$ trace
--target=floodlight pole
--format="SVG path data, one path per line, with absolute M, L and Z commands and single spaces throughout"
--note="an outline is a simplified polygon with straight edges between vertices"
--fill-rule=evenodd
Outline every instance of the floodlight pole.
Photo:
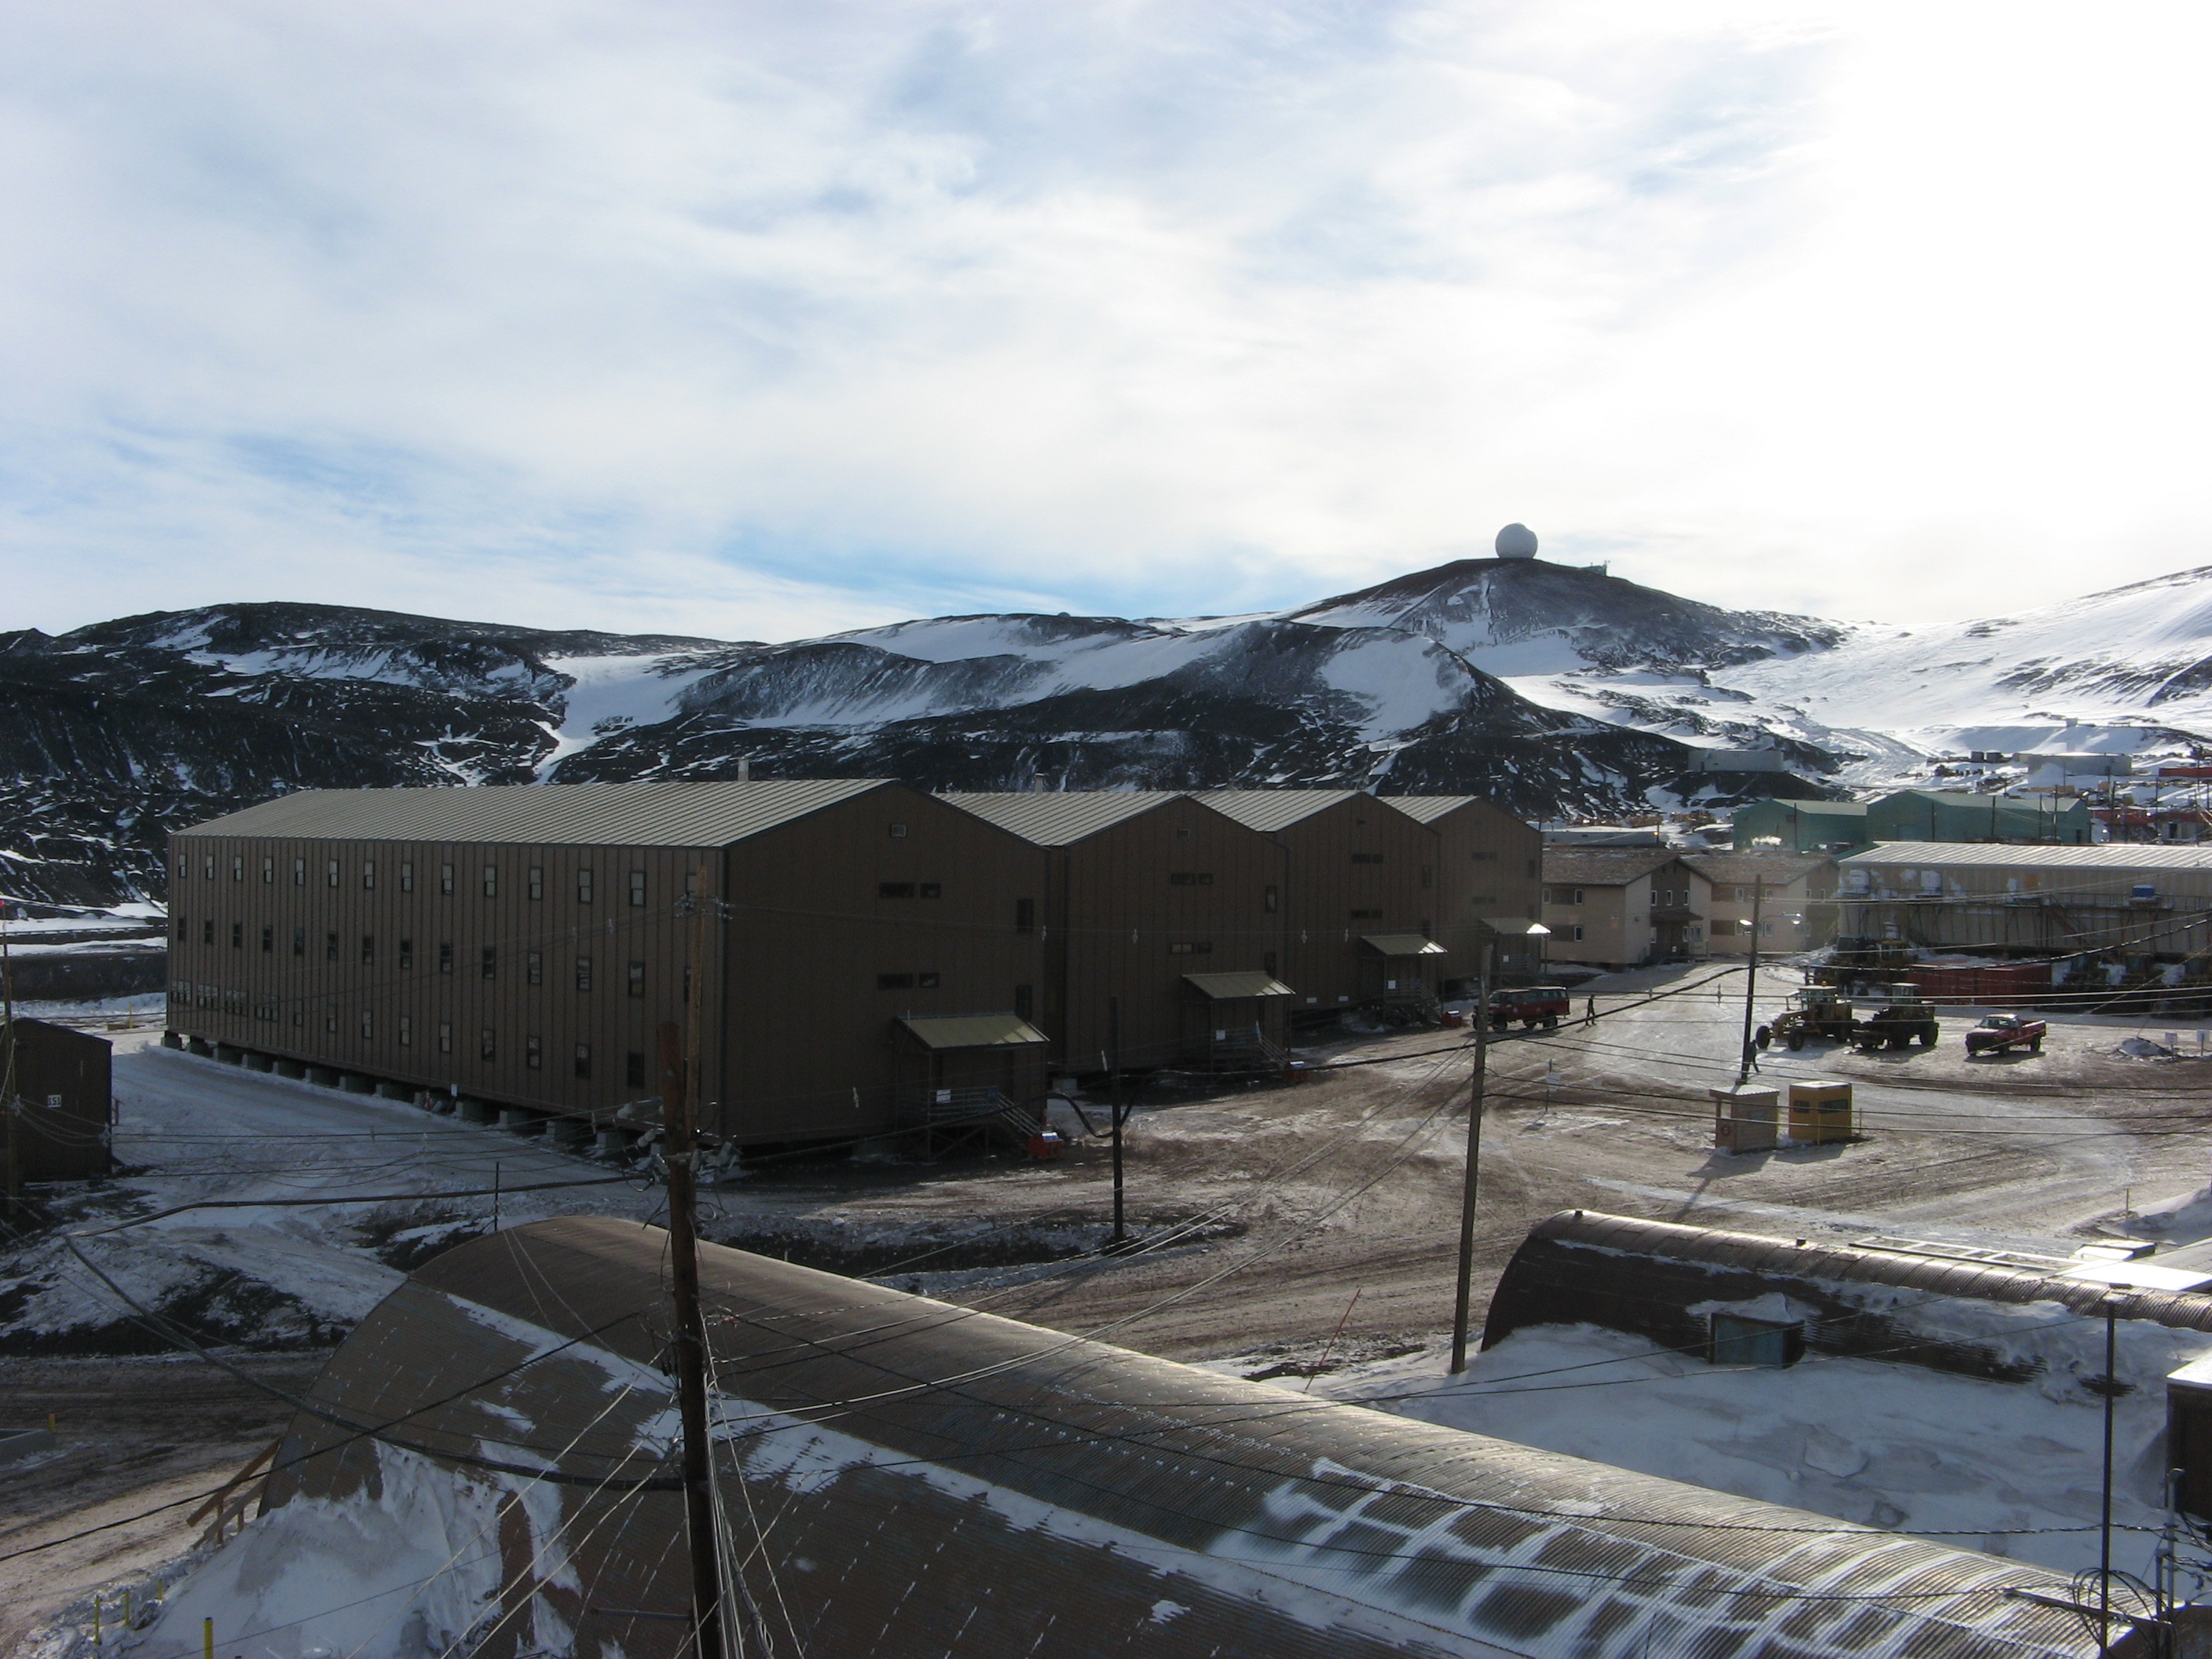
M 1495 937 L 1486 942 L 1479 978 L 1474 1050 L 1471 1076 L 1467 1147 L 1464 1165 L 1450 1372 L 1457 1375 L 1466 1369 L 1481 1129 L 1484 1113 L 1487 1050 L 1490 1031 L 1490 987 L 1495 952 Z

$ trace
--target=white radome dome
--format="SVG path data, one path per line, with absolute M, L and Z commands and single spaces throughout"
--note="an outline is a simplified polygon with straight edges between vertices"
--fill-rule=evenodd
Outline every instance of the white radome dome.
M 1524 525 L 1516 522 L 1506 526 L 1496 535 L 1495 548 L 1498 556 L 1505 559 L 1534 559 L 1539 545 L 1537 536 Z

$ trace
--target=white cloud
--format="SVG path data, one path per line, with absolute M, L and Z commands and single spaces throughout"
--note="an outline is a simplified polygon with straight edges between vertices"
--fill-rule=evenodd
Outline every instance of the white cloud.
M 515 620 L 778 637 L 946 608 L 1236 609 L 1304 599 L 1486 545 L 1509 517 L 1640 580 L 1717 600 L 1882 616 L 1998 609 L 2204 561 L 2203 234 L 2192 220 L 2206 119 L 2188 79 L 2206 28 L 2185 7 L 2148 5 L 2092 35 L 2036 7 L 1799 8 L 1612 4 L 568 4 L 406 3 L 343 9 L 214 0 L 202 6 L 0 7 L 15 45 L 0 74 L 0 183 L 13 232 L 0 250 L 0 532 L 21 625 L 232 598 L 300 598 Z

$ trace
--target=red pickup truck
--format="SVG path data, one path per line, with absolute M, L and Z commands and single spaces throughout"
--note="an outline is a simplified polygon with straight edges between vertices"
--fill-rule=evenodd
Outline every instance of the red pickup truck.
M 1526 1029 L 1553 1029 L 1571 1013 L 1568 991 L 1557 986 L 1495 989 L 1490 994 L 1490 1021 L 1493 1029 L 1508 1026 L 1517 1021 Z
M 1987 1016 L 1964 1036 L 1967 1054 L 2002 1052 L 2023 1045 L 2032 1052 L 2040 1053 L 2047 1030 L 2046 1022 L 2001 1013 Z

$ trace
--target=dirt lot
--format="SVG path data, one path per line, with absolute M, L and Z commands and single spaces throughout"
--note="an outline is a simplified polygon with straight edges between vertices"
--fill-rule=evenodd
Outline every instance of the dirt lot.
M 705 1231 L 727 1241 L 1178 1358 L 1223 1361 L 1263 1376 L 1411 1351 L 1436 1342 L 1449 1325 L 1470 1073 L 1463 1032 L 1430 1032 L 1336 1041 L 1310 1057 L 1352 1064 L 1303 1082 L 1197 1101 L 1170 1088 L 1146 1096 L 1127 1137 L 1127 1197 L 1137 1252 L 1099 1255 L 1111 1210 L 1110 1160 L 1101 1142 L 1078 1143 L 1056 1164 L 1005 1154 L 936 1163 L 792 1161 L 761 1165 L 712 1194 Z M 1533 1221 L 1576 1206 L 1776 1232 L 1984 1231 L 2025 1242 L 2081 1235 L 2205 1186 L 2212 1061 L 2130 1060 L 2114 1051 L 2135 1024 L 2084 1018 L 2057 1024 L 2045 1054 L 1966 1061 L 1952 1016 L 1939 1048 L 1864 1056 L 1819 1048 L 1762 1056 L 1762 1081 L 1841 1075 L 1858 1083 L 1864 1139 L 1740 1158 L 1714 1153 L 1706 1088 L 1733 1081 L 1741 1025 L 1741 976 L 1651 1002 L 1650 992 L 1698 984 L 1709 969 L 1612 981 L 1595 993 L 1601 1018 L 1496 1045 L 1483 1129 L 1475 1308 Z M 193 1361 L 88 1358 L 9 1361 L 0 1421 L 29 1425 L 60 1412 L 65 1451 L 36 1468 L 0 1468 L 0 1554 L 216 1485 L 277 1432 L 283 1407 Z M 276 1155 L 260 1178 L 289 1191 L 445 1191 L 490 1172 L 595 1171 L 493 1129 L 423 1131 L 409 1107 L 349 1097 L 308 1101 L 302 1090 L 157 1052 L 118 1066 L 149 1206 L 188 1189 L 263 1191 L 238 1173 L 244 1153 L 161 1137 L 220 1120 L 241 1147 L 274 1112 L 294 1133 L 311 1109 L 330 1137 L 307 1153 Z M 251 1363 L 288 1390 L 305 1386 L 332 1330 L 398 1276 L 390 1206 L 347 1220 L 244 1222 L 127 1235 L 112 1267 L 127 1284 L 190 1285 L 191 1262 L 235 1267 L 266 1249 L 298 1300 L 268 1317 L 274 1352 Z M 188 1547 L 187 1505 L 53 1551 L 0 1561 L 0 1653 L 28 1616 Z M 653 1190 L 620 1185 L 507 1200 L 506 1224 L 564 1209 L 649 1212 Z M 447 1239 L 490 1224 L 488 1203 L 430 1206 Z M 1760 1006 L 1771 1013 L 1794 979 L 1763 984 Z

